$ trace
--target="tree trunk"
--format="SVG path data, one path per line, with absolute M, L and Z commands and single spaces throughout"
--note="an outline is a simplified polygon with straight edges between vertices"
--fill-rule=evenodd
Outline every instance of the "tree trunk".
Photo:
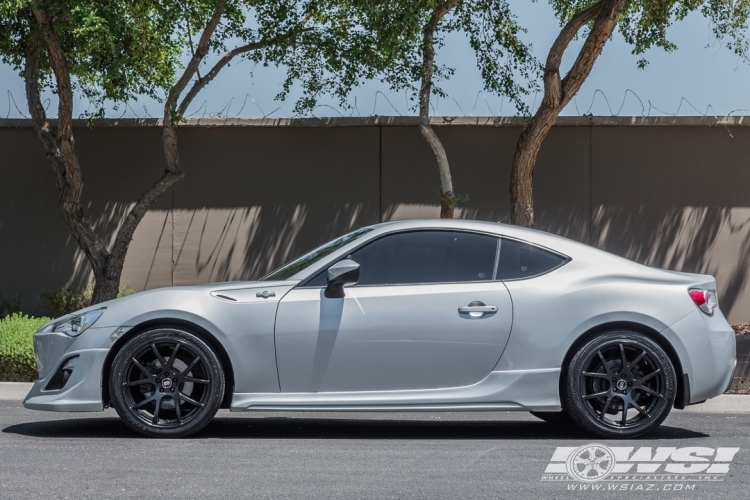
M 544 69 L 544 95 L 541 105 L 519 138 L 513 161 L 510 185 L 510 211 L 512 224 L 534 228 L 535 223 L 533 193 L 533 170 L 543 142 L 560 113 L 578 91 L 590 73 L 596 60 L 601 53 L 606 42 L 611 36 L 627 0 L 602 0 L 573 16 L 563 28 L 550 49 Z M 565 50 L 578 31 L 592 21 L 594 23 L 578 56 L 565 78 L 560 78 L 560 64 Z
M 434 46 L 434 34 L 438 24 L 442 17 L 458 4 L 460 0 L 450 0 L 436 7 L 423 29 L 422 54 L 423 58 L 422 67 L 422 80 L 420 89 L 419 110 L 419 127 L 422 135 L 431 147 L 436 158 L 440 176 L 440 191 L 441 199 L 440 204 L 441 208 L 440 213 L 440 218 L 453 218 L 454 208 L 456 203 L 450 168 L 446 152 L 438 136 L 431 127 L 429 119 L 429 109 L 435 53 Z
M 88 220 L 84 217 L 81 201 L 83 182 L 77 155 L 72 127 L 73 97 L 69 68 L 59 38 L 50 24 L 46 11 L 35 8 L 33 12 L 36 23 L 32 25 L 25 57 L 25 73 L 27 102 L 34 126 L 48 160 L 57 178 L 60 211 L 65 222 L 77 243 L 91 264 L 95 279 L 92 303 L 94 304 L 116 298 L 126 255 L 135 230 L 151 206 L 184 175 L 177 165 L 167 169 L 160 179 L 142 194 L 120 225 L 112 247 L 108 250 L 103 240 L 96 234 Z M 41 101 L 39 83 L 39 59 L 43 55 L 47 56 L 54 75 L 59 102 L 57 131 L 53 133 Z

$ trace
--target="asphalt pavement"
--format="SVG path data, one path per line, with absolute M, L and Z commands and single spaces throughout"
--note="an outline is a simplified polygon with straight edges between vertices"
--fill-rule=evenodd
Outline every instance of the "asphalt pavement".
M 89 414 L 47 413 L 24 409 L 19 401 L 0 401 L 0 498 L 149 498 L 442 499 L 500 498 L 505 499 L 592 498 L 747 498 L 750 490 L 750 414 L 674 411 L 660 429 L 644 438 L 623 441 L 601 440 L 572 427 L 544 423 L 525 413 L 230 413 L 222 410 L 206 429 L 194 437 L 178 440 L 156 440 L 139 437 L 127 429 L 112 410 Z M 699 476 L 663 476 L 656 480 L 586 483 L 578 481 L 542 481 L 543 476 L 557 447 L 576 447 L 590 443 L 602 443 L 611 447 L 645 447 L 715 449 L 723 447 L 741 448 L 729 463 L 728 473 L 703 482 Z

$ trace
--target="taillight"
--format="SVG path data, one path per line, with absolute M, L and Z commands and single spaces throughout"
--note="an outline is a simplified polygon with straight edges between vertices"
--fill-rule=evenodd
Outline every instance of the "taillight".
M 715 310 L 718 305 L 716 290 L 698 289 L 690 289 L 688 292 L 694 303 L 707 315 L 713 315 Z

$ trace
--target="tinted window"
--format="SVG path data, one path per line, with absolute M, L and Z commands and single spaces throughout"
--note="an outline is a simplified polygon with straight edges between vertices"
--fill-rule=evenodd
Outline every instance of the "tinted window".
M 501 280 L 527 278 L 545 273 L 559 266 L 565 262 L 564 258 L 558 255 L 526 243 L 502 238 L 499 261 L 496 277 Z
M 261 279 L 266 281 L 285 280 L 296 274 L 311 265 L 374 229 L 374 227 L 366 227 L 349 233 L 321 246 L 276 270 Z
M 417 231 L 389 235 L 374 241 L 352 253 L 351 258 L 360 264 L 360 276 L 359 285 L 373 285 L 481 281 L 492 280 L 498 239 L 490 236 L 461 232 L 439 231 Z M 327 273 L 323 272 L 307 284 L 311 286 L 325 286 Z

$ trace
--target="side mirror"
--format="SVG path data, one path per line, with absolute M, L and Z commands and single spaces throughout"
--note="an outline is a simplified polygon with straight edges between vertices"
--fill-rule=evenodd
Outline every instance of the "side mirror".
M 325 290 L 325 297 L 330 298 L 341 298 L 345 295 L 343 289 L 344 285 L 358 283 L 360 272 L 360 265 L 356 262 L 350 259 L 345 259 L 335 264 L 328 269 L 328 285 Z

